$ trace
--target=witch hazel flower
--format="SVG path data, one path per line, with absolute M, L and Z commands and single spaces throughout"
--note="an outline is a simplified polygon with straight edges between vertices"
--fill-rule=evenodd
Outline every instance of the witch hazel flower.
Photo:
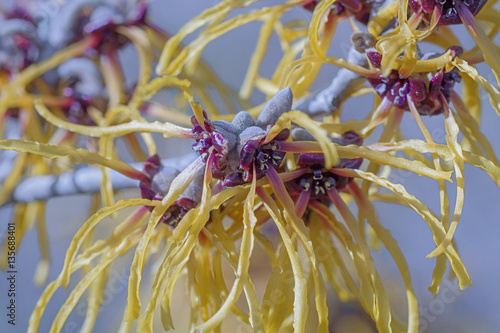
M 303 216 L 311 200 L 317 201 L 327 205 L 332 201 L 330 192 L 343 190 L 353 179 L 349 177 L 336 174 L 334 169 L 358 169 L 363 162 L 363 158 L 349 159 L 340 159 L 339 163 L 332 169 L 326 169 L 324 155 L 320 153 L 302 153 L 298 156 L 297 163 L 298 168 L 294 173 L 296 176 L 285 183 L 291 197 L 295 202 L 296 212 L 299 217 Z M 358 146 L 362 145 L 363 141 L 362 137 L 358 134 L 349 130 L 339 138 L 332 139 L 332 141 L 340 145 L 349 145 L 353 144 Z M 297 128 L 292 131 L 292 137 L 297 141 L 315 141 L 311 135 L 301 128 Z
M 397 70 L 392 70 L 388 76 L 381 76 L 378 78 L 368 78 L 368 82 L 372 85 L 376 93 L 383 98 L 382 104 L 388 106 L 394 106 L 401 109 L 409 110 L 409 99 L 414 104 L 420 115 L 434 115 L 442 113 L 444 109 L 441 96 L 448 102 L 455 83 L 461 82 L 461 77 L 458 71 L 454 68 L 447 72 L 443 69 L 436 72 L 422 73 L 413 73 L 407 77 L 402 76 Z M 373 50 L 367 52 L 367 56 L 373 67 L 380 68 L 383 55 Z M 462 52 L 461 47 L 454 47 L 449 49 L 454 53 L 454 57 L 459 56 Z M 438 55 L 433 54 L 432 55 L 424 56 L 422 60 L 432 59 Z
M 240 160 L 239 171 L 234 172 L 228 176 L 224 183 L 225 186 L 233 186 L 240 183 L 251 182 L 254 168 L 257 179 L 261 179 L 269 168 L 278 169 L 282 162 L 285 156 L 285 152 L 281 151 L 280 142 L 285 141 L 289 135 L 288 128 L 282 131 L 271 140 L 266 140 L 268 132 L 256 126 L 252 126 L 240 134 Z
M 221 185 L 231 187 L 251 182 L 253 178 L 253 171 L 255 170 L 256 178 L 261 179 L 269 168 L 277 169 L 283 160 L 285 152 L 280 151 L 280 142 L 285 141 L 289 135 L 289 130 L 285 129 L 270 139 L 268 135 L 269 131 L 282 114 L 291 110 L 293 96 L 291 89 L 287 87 L 280 91 L 267 102 L 256 120 L 247 111 L 241 111 L 233 118 L 232 122 L 222 121 L 210 122 L 204 112 L 204 128 L 200 125 L 194 116 L 191 120 L 194 126 L 193 132 L 196 142 L 193 146 L 193 150 L 199 153 L 203 160 L 207 161 L 209 154 L 214 153 L 212 172 L 214 178 L 221 180 Z
M 221 177 L 228 164 L 228 152 L 236 146 L 236 134 L 228 131 L 216 121 L 212 123 L 208 119 L 208 117 L 205 111 L 203 111 L 203 127 L 198 121 L 195 116 L 190 117 L 193 127 L 192 132 L 196 142 L 192 147 L 195 152 L 199 154 L 204 162 L 208 161 L 210 154 L 213 154 L 213 162 L 211 166 L 213 175 L 216 179 Z

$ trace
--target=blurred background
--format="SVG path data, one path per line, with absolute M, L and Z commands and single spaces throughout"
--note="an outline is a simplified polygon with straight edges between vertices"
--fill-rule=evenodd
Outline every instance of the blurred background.
M 500 244 L 497 240 L 500 230 L 500 191 L 485 172 L 467 165 L 465 172 L 466 190 L 463 214 L 455 236 L 457 247 L 473 282 L 472 287 L 460 291 L 456 280 L 446 281 L 436 299 L 427 289 L 431 283 L 435 259 L 424 258 L 435 248 L 430 231 L 424 221 L 413 210 L 395 205 L 375 203 L 379 219 L 393 234 L 403 251 L 409 264 L 420 307 L 421 332 L 436 333 L 451 333 L 472 332 L 491 333 L 500 332 Z M 239 90 L 256 43 L 261 23 L 252 22 L 229 33 L 207 45 L 203 58 L 227 85 Z M 17 319 L 15 328 L 8 324 L 6 314 L 7 284 L 4 272 L 0 273 L 0 332 L 25 332 L 30 314 L 43 288 L 33 285 L 33 275 L 40 256 L 35 232 L 31 230 L 26 236 L 17 253 Z M 85 221 L 90 205 L 90 196 L 78 195 L 50 200 L 47 209 L 47 223 L 52 261 L 49 282 L 57 277 L 69 242 L 80 225 Z M 105 305 L 101 310 L 95 332 L 115 332 L 121 323 L 131 258 L 130 254 L 114 266 L 106 290 Z M 149 19 L 172 35 L 189 20 L 218 2 L 206 0 L 168 1 L 157 0 L 150 3 Z M 331 294 L 332 308 L 332 332 L 375 332 L 368 317 L 354 304 L 339 304 Z M 397 269 L 386 250 L 372 252 L 395 308 L 400 308 L 404 318 L 406 309 L 406 297 Z M 426 204 L 434 211 L 439 211 L 438 182 L 395 170 L 390 179 L 394 182 L 403 184 L 408 191 Z M 484 95 L 482 131 L 491 142 L 497 154 L 500 155 L 500 118 L 488 104 L 488 98 Z M 348 100 L 343 109 L 343 120 L 363 118 L 370 110 L 373 101 L 370 96 Z M 179 282 L 173 310 L 177 331 L 182 333 L 187 329 L 183 324 L 190 316 L 186 297 Z M 345 20 L 339 25 L 331 50 L 331 55 L 345 57 L 350 45 L 349 39 L 352 29 Z M 174 157 L 189 151 L 192 143 L 187 140 L 176 142 L 156 136 L 161 157 Z M 281 56 L 278 37 L 274 36 L 261 69 L 261 74 L 270 76 Z M 50 322 L 69 293 L 65 290 L 58 290 L 45 313 L 40 332 L 49 332 Z M 127 81 L 133 83 L 138 71 L 137 59 L 131 45 L 121 53 L 124 68 L 128 73 Z M 69 318 L 62 332 L 79 332 L 84 318 L 86 305 L 83 300 Z M 445 143 L 443 116 L 423 119 L 437 143 Z M 327 86 L 337 71 L 334 66 L 325 65 L 313 88 L 318 89 Z M 404 116 L 402 127 L 406 137 L 423 138 L 409 113 Z M 311 13 L 299 7 L 293 9 L 284 16 L 284 20 L 310 20 Z M 7 224 L 11 219 L 11 206 L 0 207 L 0 233 L 4 238 Z M 41 15 L 50 15 L 51 6 L 59 6 L 62 0 L 39 1 Z M 466 46 L 472 42 L 463 27 L 453 27 Z M 255 92 L 250 100 L 256 105 L 265 101 L 265 95 Z M 120 197 L 136 197 L 140 193 L 136 190 L 120 192 Z M 255 7 L 276 4 L 281 1 L 260 1 Z M 454 184 L 449 184 L 450 202 L 454 202 Z M 222 331 L 235 332 L 234 326 L 225 323 Z M 259 267 L 255 264 L 254 271 L 257 280 Z M 1 4 L 7 6 L 11 2 L 0 0 Z M 123 218 L 127 210 L 116 218 Z M 241 332 L 248 331 L 236 325 Z M 189 42 L 194 37 L 188 37 L 185 42 Z M 234 11 L 241 14 L 241 8 Z

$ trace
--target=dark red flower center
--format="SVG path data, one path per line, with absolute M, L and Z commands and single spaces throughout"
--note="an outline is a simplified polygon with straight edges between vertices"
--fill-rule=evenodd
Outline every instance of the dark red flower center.
M 428 22 L 432 14 L 435 9 L 439 10 L 440 16 L 438 24 L 443 25 L 461 24 L 459 3 L 463 3 L 467 9 L 471 12 L 472 15 L 476 15 L 482 8 L 485 4 L 487 0 L 410 0 L 409 3 L 412 10 L 416 13 L 424 16 L 424 17 Z
M 440 99 L 442 95 L 448 102 L 455 83 L 461 82 L 461 77 L 458 70 L 454 69 L 449 72 L 440 71 L 435 73 L 415 73 L 406 78 L 400 76 L 397 70 L 393 70 L 387 77 L 371 78 L 367 79 L 381 97 L 386 98 L 395 106 L 409 111 L 408 98 L 412 98 L 420 115 L 433 115 L 443 113 L 443 106 Z M 376 52 L 368 52 L 368 58 L 374 67 L 380 67 L 381 55 Z

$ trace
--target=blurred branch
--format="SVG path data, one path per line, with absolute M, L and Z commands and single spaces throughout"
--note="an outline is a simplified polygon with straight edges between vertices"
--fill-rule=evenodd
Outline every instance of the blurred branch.
M 349 70 L 344 68 L 341 68 L 331 82 L 329 86 L 317 92 L 312 95 L 300 100 L 294 105 L 293 109 L 300 110 L 308 114 L 312 117 L 325 116 L 337 110 L 347 97 L 353 90 L 364 82 L 364 77 Z M 352 45 L 348 54 L 347 61 L 364 67 L 368 66 L 365 53 L 361 53 L 356 50 L 356 46 Z
M 102 177 L 102 171 L 97 167 L 83 167 L 75 170 L 57 175 L 44 175 L 29 177 L 21 181 L 13 192 L 10 200 L 6 203 L 25 203 L 35 201 L 44 201 L 56 197 L 73 195 L 78 194 L 85 194 L 96 193 L 100 191 L 100 184 Z M 111 169 L 110 174 L 111 182 L 114 190 L 118 190 L 139 188 L 139 181 L 127 177 Z M 166 159 L 162 160 L 162 165 L 178 169 L 180 167 L 186 166 L 196 158 L 194 152 L 180 157 Z M 142 169 L 142 163 L 133 163 L 130 165 L 137 169 Z

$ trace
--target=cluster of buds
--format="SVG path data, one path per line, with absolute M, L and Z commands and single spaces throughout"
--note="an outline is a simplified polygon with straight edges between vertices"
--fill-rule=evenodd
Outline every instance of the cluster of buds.
M 192 120 L 194 125 L 193 134 L 196 140 L 193 149 L 200 154 L 206 162 L 210 153 L 214 154 L 213 163 L 211 167 L 214 178 L 221 180 L 223 185 L 229 187 L 240 185 L 251 181 L 254 169 L 258 179 L 264 176 L 268 168 L 278 169 L 281 164 L 285 154 L 280 149 L 280 142 L 286 140 L 289 136 L 289 130 L 285 129 L 272 138 L 268 138 L 269 131 L 282 114 L 291 110 L 293 97 L 290 88 L 285 88 L 276 94 L 265 106 L 256 120 L 246 111 L 239 112 L 231 122 L 223 121 L 210 122 L 204 113 L 204 130 L 194 116 Z
M 290 88 L 285 88 L 277 93 L 264 107 L 256 120 L 248 112 L 240 111 L 231 122 L 223 121 L 209 121 L 205 112 L 202 127 L 193 115 L 193 135 L 196 141 L 192 149 L 198 153 L 204 162 L 212 161 L 212 165 L 206 165 L 211 169 L 213 177 L 219 180 L 219 187 L 232 187 L 252 182 L 254 173 L 257 179 L 264 177 L 270 168 L 278 172 L 287 171 L 283 163 L 286 153 L 281 148 L 282 143 L 290 138 L 290 129 L 284 129 L 271 138 L 267 136 L 280 116 L 291 109 L 293 97 Z M 309 200 L 316 200 L 325 203 L 328 199 L 328 193 L 331 189 L 342 190 L 352 179 L 339 175 L 325 168 L 325 161 L 323 153 L 301 153 L 297 157 L 298 176 L 285 183 L 293 200 L 297 199 L 297 204 L 307 205 Z M 165 194 L 178 171 L 173 168 L 167 169 L 161 166 L 158 157 L 154 156 L 147 161 L 144 167 L 145 179 L 141 183 L 142 197 L 159 201 Z M 196 205 L 199 199 L 194 200 L 189 190 L 167 212 L 164 218 L 168 224 L 175 226 L 185 213 Z M 331 140 L 340 145 L 362 145 L 363 139 L 352 131 L 344 133 L 339 139 Z M 294 127 L 292 138 L 297 141 L 314 141 L 313 137 L 301 127 Z M 342 159 L 334 168 L 359 168 L 363 159 Z M 298 200 L 299 196 L 307 195 L 307 200 Z M 195 181 L 192 186 L 200 187 Z
M 107 107 L 109 97 L 106 90 L 99 63 L 100 56 L 106 55 L 116 68 L 119 68 L 117 51 L 130 41 L 122 34 L 118 33 L 119 27 L 145 26 L 146 6 L 123 0 L 116 2 L 85 0 L 77 0 L 65 3 L 55 15 L 35 21 L 30 13 L 37 8 L 24 8 L 16 7 L 0 16 L 0 85 L 6 84 L 18 73 L 32 64 L 49 58 L 56 52 L 72 44 L 86 40 L 85 49 L 81 49 L 81 54 L 62 63 L 55 69 L 44 74 L 41 79 L 51 88 L 57 98 L 50 101 L 49 106 L 57 107 L 64 112 L 68 121 L 84 125 L 95 125 L 88 112 L 88 108 L 92 107 L 104 113 Z M 38 86 L 30 85 L 25 89 L 30 93 L 36 94 L 41 93 Z M 13 107 L 6 115 L 17 116 L 18 110 Z
M 292 133 L 287 127 L 272 137 L 268 135 L 280 116 L 291 110 L 293 97 L 291 90 L 287 87 L 276 94 L 264 107 L 256 120 L 248 112 L 240 111 L 231 122 L 223 121 L 210 121 L 204 111 L 203 116 L 203 127 L 193 115 L 191 119 L 193 126 L 193 135 L 196 141 L 192 148 L 211 171 L 213 177 L 218 180 L 218 191 L 225 187 L 233 187 L 251 182 L 254 174 L 257 179 L 263 178 L 271 168 L 278 173 L 287 171 L 284 161 L 286 153 L 282 148 L 283 144 L 291 135 L 294 141 L 315 141 L 314 137 L 301 127 L 294 127 Z M 340 191 L 353 179 L 335 174 L 333 169 L 344 168 L 356 169 L 360 167 L 362 159 L 343 159 L 331 170 L 325 169 L 325 159 L 323 153 L 302 153 L 296 156 L 297 173 L 295 178 L 288 180 L 285 184 L 292 199 L 297 201 L 297 205 L 306 205 L 311 199 L 327 204 L 329 191 L 333 189 Z M 144 178 L 140 184 L 142 197 L 153 200 L 161 200 L 167 193 L 173 180 L 179 173 L 178 168 L 171 166 L 163 166 L 158 156 L 153 156 L 144 163 Z M 163 221 L 175 227 L 186 213 L 200 202 L 202 177 L 200 173 L 198 178 L 193 181 L 182 195 L 165 213 Z M 338 145 L 362 145 L 363 138 L 350 130 L 339 137 L 331 140 Z M 298 200 L 298 197 L 307 195 L 307 200 Z
M 435 115 L 443 112 L 443 105 L 441 99 L 442 97 L 448 102 L 453 88 L 455 84 L 461 81 L 461 76 L 455 68 L 447 73 L 442 70 L 432 73 L 413 73 L 408 77 L 401 76 L 397 70 L 392 70 L 388 77 L 368 78 L 368 82 L 372 85 L 376 93 L 385 98 L 396 107 L 409 111 L 408 100 L 411 98 L 420 115 Z M 380 68 L 382 58 L 381 54 L 375 51 L 368 51 L 367 56 L 373 67 Z M 460 55 L 463 50 L 459 47 L 451 48 L 456 55 Z

